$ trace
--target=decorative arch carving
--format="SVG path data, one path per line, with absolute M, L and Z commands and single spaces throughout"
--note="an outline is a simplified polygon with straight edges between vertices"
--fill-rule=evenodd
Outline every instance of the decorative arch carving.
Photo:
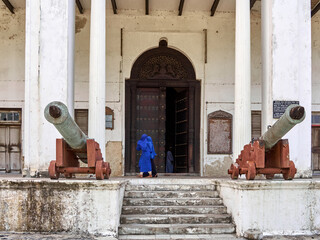
M 138 58 L 133 65 L 131 72 L 130 79 L 176 79 L 195 79 L 196 75 L 193 67 L 191 62 L 185 55 L 178 51 L 174 49 L 167 47 L 166 44 L 160 44 L 160 46 L 156 48 L 151 49 L 141 54 Z
M 229 119 L 232 119 L 232 114 L 229 113 L 221 110 L 219 110 L 214 112 L 213 112 L 208 115 L 209 120 L 211 118 Z

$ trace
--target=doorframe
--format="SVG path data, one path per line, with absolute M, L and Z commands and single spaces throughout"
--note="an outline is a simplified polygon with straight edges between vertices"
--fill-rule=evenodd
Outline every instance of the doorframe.
M 22 137 L 23 131 L 22 126 L 23 128 L 22 120 L 23 122 L 22 109 L 23 108 L 7 108 L 1 107 L 0 109 L 0 113 L 3 112 L 8 112 L 6 113 L 13 112 L 18 112 L 19 114 L 19 121 L 0 121 L 0 126 L 10 127 L 13 126 L 19 126 L 20 128 L 20 137 L 19 141 L 20 155 L 20 159 L 19 157 L 20 163 L 20 173 L 22 172 L 24 165 L 23 167 L 23 162 L 22 158 L 23 154 L 23 150 L 22 148 L 23 142 L 22 144 L 23 139 Z M 10 168 L 10 172 L 5 171 L 6 175 L 8 173 L 11 173 L 11 169 Z
M 192 124 L 189 128 L 189 132 L 194 136 L 188 139 L 189 143 L 192 141 L 192 149 L 188 149 L 193 153 L 192 159 L 194 168 L 194 172 L 189 174 L 200 174 L 200 126 L 201 97 L 200 99 L 201 91 L 201 81 L 194 79 L 126 79 L 125 84 L 125 165 L 124 174 L 129 175 L 135 172 L 135 165 L 137 160 L 131 161 L 135 156 L 130 156 L 135 149 L 135 145 L 137 141 L 135 131 L 135 121 L 131 119 L 137 118 L 133 115 L 136 111 L 132 111 L 132 106 L 136 106 L 136 99 L 131 97 L 136 95 L 137 88 L 158 88 L 163 87 L 170 88 L 188 88 L 189 92 L 189 103 L 190 109 L 189 114 L 189 118 Z

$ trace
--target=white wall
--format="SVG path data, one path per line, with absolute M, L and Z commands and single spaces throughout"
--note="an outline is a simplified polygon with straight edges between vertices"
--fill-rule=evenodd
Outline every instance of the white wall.
M 142 13 L 137 11 L 121 12 L 115 16 L 109 8 L 107 15 L 107 49 L 106 72 L 106 105 L 114 110 L 115 116 L 115 129 L 106 131 L 106 141 L 122 142 L 122 148 L 118 153 L 117 161 L 123 161 L 124 151 L 124 80 L 129 77 L 132 64 L 137 57 L 146 50 L 157 46 L 159 38 L 163 36 L 168 38 L 169 45 L 183 52 L 191 61 L 195 67 L 197 79 L 201 80 L 202 87 L 201 116 L 201 144 L 202 174 L 210 176 L 219 176 L 224 175 L 231 162 L 231 155 L 207 155 L 207 114 L 217 110 L 223 110 L 233 114 L 234 110 L 233 104 L 234 98 L 234 75 L 235 17 L 233 12 L 217 12 L 213 18 L 200 12 L 185 12 L 182 17 L 174 16 L 173 14 L 159 11 L 151 16 L 146 16 Z M 15 15 L 11 15 L 6 9 L 0 9 L 0 40 L 0 49 L 11 61 L 0 59 L 0 107 L 6 107 L 23 106 L 24 94 L 24 55 L 25 11 L 17 9 Z M 76 20 L 75 71 L 75 108 L 88 108 L 89 51 L 90 11 L 86 10 L 84 14 L 77 13 Z M 261 110 L 261 54 L 260 13 L 254 10 L 251 14 L 251 34 L 252 110 Z M 320 89 L 319 67 L 320 51 L 320 29 L 319 18 L 315 16 L 312 22 L 313 72 L 313 110 L 320 110 L 320 98 L 318 93 Z M 208 37 L 208 56 L 206 65 L 204 61 L 204 34 L 203 29 L 207 29 Z M 120 54 L 121 38 L 121 28 L 123 28 L 123 58 Z M 47 162 L 55 158 L 52 156 Z M 11 38 L 14 34 L 18 35 Z
M 1 55 L 0 62 L 0 107 L 23 108 L 24 92 L 24 85 L 25 73 L 24 68 L 25 60 L 24 55 L 25 57 L 25 9 L 15 9 L 15 14 L 13 14 L 6 8 L 0 8 L 0 51 Z

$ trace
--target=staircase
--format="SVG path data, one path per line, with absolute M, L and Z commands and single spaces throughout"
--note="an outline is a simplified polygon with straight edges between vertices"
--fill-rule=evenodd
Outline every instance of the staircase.
M 133 240 L 148 239 L 225 239 L 223 240 L 235 239 L 235 227 L 230 216 L 227 212 L 222 200 L 216 190 L 215 184 L 203 184 L 199 178 L 200 184 L 193 184 L 198 180 L 183 179 L 170 181 L 169 179 L 150 179 L 145 179 L 133 180 L 127 185 L 123 202 L 122 212 L 119 229 L 119 239 L 129 239 Z

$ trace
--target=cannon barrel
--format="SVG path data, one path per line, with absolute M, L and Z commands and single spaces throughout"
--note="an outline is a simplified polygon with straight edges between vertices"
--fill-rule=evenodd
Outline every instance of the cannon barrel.
M 276 121 L 274 125 L 269 128 L 262 136 L 261 139 L 264 140 L 265 144 L 265 149 L 268 150 L 272 148 L 283 136 L 287 133 L 297 124 L 301 122 L 305 119 L 305 111 L 304 107 L 294 104 L 292 104 L 287 108 L 285 112 L 281 117 L 281 118 Z
M 69 113 L 66 105 L 59 101 L 50 102 L 46 107 L 44 111 L 44 115 L 47 120 L 48 121 L 53 124 L 63 137 L 69 146 L 73 149 L 78 150 L 86 148 L 86 141 L 88 137 L 83 133 L 79 127 L 72 118 Z M 77 157 L 82 158 L 82 155 Z

